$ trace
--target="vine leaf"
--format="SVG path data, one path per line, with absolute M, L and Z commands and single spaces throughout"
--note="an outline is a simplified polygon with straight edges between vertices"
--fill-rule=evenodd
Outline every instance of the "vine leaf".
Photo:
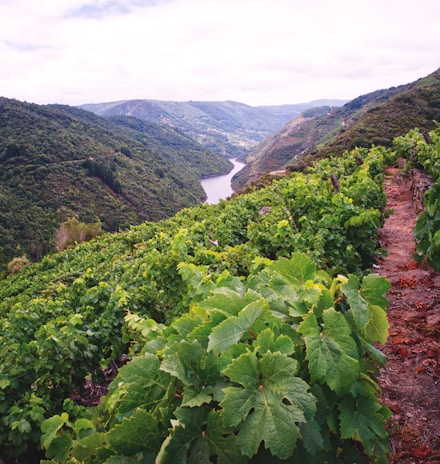
M 261 315 L 267 307 L 267 302 L 261 298 L 260 299 L 249 304 L 236 316 L 229 317 L 213 329 L 209 337 L 208 350 L 218 354 L 224 351 L 230 346 L 239 342 L 243 335 L 245 333 L 251 328 L 254 323 Z
M 373 342 L 377 341 L 381 343 L 385 343 L 387 339 L 388 335 L 388 331 L 389 325 L 387 317 L 385 311 L 381 307 L 370 305 L 372 317 L 370 321 L 365 330 L 365 333 L 368 339 L 368 341 Z
M 361 293 L 363 297 L 367 300 L 369 304 L 381 307 L 385 310 L 388 304 L 388 300 L 384 295 L 390 288 L 391 284 L 385 277 L 379 276 L 375 274 L 370 274 L 365 276 L 362 282 Z
M 334 391 L 339 394 L 348 391 L 353 382 L 360 376 L 360 366 L 356 344 L 351 335 L 351 329 L 344 316 L 332 308 L 323 311 L 324 328 L 321 330 L 314 313 L 310 313 L 301 324 L 298 331 L 305 336 L 306 350 L 306 356 L 309 363 L 309 369 L 312 382 L 318 381 L 326 384 Z
M 312 260 L 306 255 L 302 253 L 293 253 L 291 259 L 281 258 L 271 264 L 270 269 L 275 271 L 287 278 L 290 282 L 298 284 L 302 286 L 307 280 L 313 280 L 316 273 L 316 266 Z
M 137 408 L 134 414 L 129 418 L 124 418 L 122 422 L 109 431 L 106 435 L 111 448 L 117 453 L 124 456 L 132 456 L 139 452 L 156 453 L 159 451 L 162 440 L 162 438 L 158 432 L 158 428 L 156 420 L 152 415 L 140 408 Z
M 226 316 L 233 315 L 237 315 L 245 306 L 259 297 L 255 292 L 249 291 L 243 297 L 243 294 L 223 286 L 222 288 L 216 289 L 215 293 L 199 304 L 203 308 L 209 310 L 211 309 L 216 310 L 223 311 Z
M 359 279 L 355 276 L 350 276 L 348 282 L 341 287 L 343 292 L 346 296 L 349 304 L 351 308 L 351 312 L 355 323 L 357 328 L 361 330 L 365 329 L 371 319 L 371 314 L 367 300 L 362 296 L 360 289 L 360 283 Z
M 281 353 L 266 353 L 260 360 L 254 352 L 248 352 L 239 357 L 225 370 L 225 374 L 234 382 L 240 385 L 226 388 L 224 400 L 219 404 L 223 407 L 222 416 L 224 425 L 228 427 L 241 426 L 238 435 L 238 441 L 243 453 L 250 457 L 257 453 L 260 444 L 264 441 L 265 447 L 270 450 L 272 454 L 282 459 L 289 457 L 295 448 L 297 440 L 301 435 L 298 424 L 311 418 L 315 411 L 316 399 L 309 391 L 309 385 L 303 380 L 295 376 L 297 369 L 296 361 Z
M 389 411 L 381 406 L 374 398 L 362 396 L 356 399 L 348 395 L 342 402 L 340 406 L 340 422 L 341 438 L 346 439 L 352 439 L 362 442 L 366 451 L 370 456 L 374 456 L 375 448 L 378 444 L 379 438 L 385 439 L 387 436 L 384 421 L 389 415 Z
M 291 338 L 286 335 L 280 335 L 276 337 L 272 329 L 266 328 L 258 334 L 258 336 L 256 340 L 253 344 L 255 351 L 262 355 L 269 351 L 274 352 L 278 351 L 285 354 L 290 355 L 294 353 L 295 349 L 295 345 Z
M 137 356 L 122 368 L 120 370 L 116 381 L 111 384 L 109 388 L 110 393 L 106 400 L 106 407 L 111 408 L 118 404 L 119 413 L 123 415 L 129 415 L 136 407 L 141 407 L 147 410 L 152 410 L 164 397 L 170 386 L 171 377 L 167 374 L 159 370 L 160 363 L 158 357 L 148 353 L 142 356 Z
M 237 438 L 234 434 L 226 432 L 221 422 L 220 414 L 215 411 L 208 412 L 201 408 L 181 408 L 176 411 L 179 421 L 168 438 L 164 442 L 161 450 L 156 459 L 156 464 L 211 464 L 215 462 L 219 464 L 243 464 L 249 461 L 241 453 L 237 443 Z
M 57 435 L 57 433 L 69 419 L 69 415 L 67 413 L 63 413 L 60 415 L 55 415 L 47 419 L 42 423 L 41 428 L 43 433 L 41 437 L 41 444 L 43 448 L 48 448 L 51 443 Z
M 206 352 L 197 340 L 190 342 L 184 340 L 169 347 L 166 351 L 159 369 L 168 373 L 182 381 L 185 386 L 200 388 L 205 385 L 214 384 L 222 379 L 217 366 L 218 360 L 214 355 Z

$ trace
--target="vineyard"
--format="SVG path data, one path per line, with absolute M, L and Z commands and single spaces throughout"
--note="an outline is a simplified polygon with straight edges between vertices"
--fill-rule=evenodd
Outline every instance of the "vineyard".
M 0 314 L 2 330 L 0 341 L 0 457 L 7 462 L 124 463 L 320 463 L 388 463 L 389 444 L 385 425 L 392 412 L 378 401 L 378 369 L 386 360 L 376 344 L 386 342 L 388 330 L 386 293 L 390 285 L 386 279 L 368 271 L 381 253 L 378 231 L 388 213 L 383 189 L 384 169 L 402 156 L 428 172 L 436 181 L 440 174 L 440 129 L 436 129 L 427 140 L 416 130 L 396 139 L 392 150 L 379 147 L 352 150 L 337 158 L 321 160 L 303 172 L 295 172 L 263 189 L 212 206 L 202 205 L 182 211 L 169 220 L 132 227 L 128 232 L 103 235 L 74 249 L 49 256 L 0 283 Z M 439 185 L 435 183 L 426 196 L 425 209 L 416 225 L 417 256 L 437 269 L 440 265 Z M 71 400 L 72 392 L 88 382 L 100 384 L 108 367 L 118 364 L 122 356 L 126 360 L 97 407 L 84 407 Z

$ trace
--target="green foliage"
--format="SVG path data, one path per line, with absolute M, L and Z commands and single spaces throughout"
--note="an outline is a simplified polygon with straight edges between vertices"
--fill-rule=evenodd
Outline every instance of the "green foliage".
M 439 203 L 440 197 L 440 183 L 435 183 L 426 194 L 424 202 L 425 210 L 419 217 L 414 230 L 416 242 L 416 257 L 420 262 L 425 258 L 430 266 L 437 270 L 440 270 L 440 207 Z
M 416 165 L 420 167 L 430 174 L 435 182 L 425 193 L 424 202 L 425 209 L 420 215 L 414 228 L 414 232 L 416 243 L 416 252 L 415 257 L 417 261 L 421 262 L 425 259 L 430 266 L 437 270 L 440 270 L 440 172 L 440 128 L 437 123 L 437 129 L 430 132 L 428 142 L 418 129 L 411 130 L 406 136 L 396 139 L 395 144 L 400 155 L 408 158 Z
M 109 394 L 95 412 L 91 422 L 63 420 L 63 413 L 47 419 L 42 425 L 42 446 L 51 454 L 58 450 L 59 440 L 66 444 L 60 463 L 76 458 L 88 463 L 100 458 L 163 463 L 245 463 L 269 453 L 276 462 L 292 462 L 300 458 L 305 462 L 354 462 L 335 457 L 353 450 L 352 442 L 359 443 L 358 460 L 365 453 L 373 462 L 386 464 L 388 447 L 384 423 L 390 412 L 380 405 L 376 396 L 378 386 L 371 374 L 372 358 L 369 351 L 372 343 L 387 336 L 387 326 L 382 326 L 376 334 L 359 328 L 354 314 L 362 309 L 368 322 L 374 318 L 373 311 L 386 312 L 386 300 L 383 295 L 389 286 L 384 278 L 372 274 L 361 282 L 340 276 L 334 279 L 317 269 L 311 260 L 302 254 L 294 254 L 291 259 L 283 258 L 257 266 L 244 282 L 218 279 L 214 287 L 196 272 L 202 285 L 208 285 L 206 297 L 192 305 L 190 311 L 167 326 L 127 314 L 129 339 L 141 350 L 120 372 L 109 388 Z M 344 293 L 350 294 L 351 303 L 339 304 Z M 80 435 L 85 426 L 88 434 Z
M 73 216 L 83 223 L 101 222 L 104 230 L 114 232 L 147 220 L 155 221 L 172 216 L 182 208 L 198 204 L 206 197 L 199 180 L 202 176 L 226 172 L 232 167 L 228 160 L 207 150 L 175 130 L 128 118 L 110 121 L 72 107 L 57 105 L 37 105 L 0 98 L 0 270 L 14 257 L 26 254 L 31 261 L 38 261 L 48 253 L 54 251 L 53 238 L 55 231 L 62 222 Z
M 66 397 L 88 377 L 97 378 L 105 365 L 125 352 L 134 360 L 144 350 L 157 357 L 163 375 L 154 389 L 156 396 L 146 398 L 146 404 L 157 402 L 164 427 L 158 429 L 165 438 L 170 427 L 185 442 L 184 446 L 170 444 L 165 450 L 176 459 L 187 459 L 184 449 L 205 455 L 233 441 L 231 462 L 235 459 L 236 439 L 227 434 L 217 441 L 216 431 L 223 426 L 218 414 L 208 414 L 203 405 L 211 398 L 220 405 L 223 400 L 224 371 L 233 360 L 244 354 L 243 343 L 250 345 L 257 359 L 256 370 L 259 376 L 267 376 L 269 371 L 263 356 L 268 351 L 282 353 L 291 372 L 299 362 L 297 377 L 312 387 L 318 410 L 323 407 L 318 387 L 334 395 L 345 394 L 348 383 L 331 370 L 335 357 L 352 344 L 322 325 L 344 316 L 350 330 L 342 323 L 347 337 L 355 333 L 366 340 L 384 340 L 387 326 L 383 300 L 369 296 L 368 288 L 378 286 L 378 281 L 366 278 L 358 295 L 359 280 L 378 252 L 377 231 L 384 202 L 381 170 L 388 160 L 389 151 L 377 149 L 349 152 L 337 160 L 323 160 L 313 169 L 287 177 L 262 190 L 211 206 L 203 205 L 181 211 L 172 218 L 155 223 L 148 222 L 118 234 L 103 234 L 72 249 L 49 256 L 0 283 L 0 320 L 3 330 L 0 340 L 0 442 L 8 459 L 15 460 L 27 446 L 30 452 L 38 446 L 42 418 L 62 414 Z M 298 443 L 297 453 L 310 453 L 309 441 L 331 448 L 332 434 L 319 435 L 319 426 L 299 420 L 291 430 Z M 268 418 L 276 401 L 276 395 L 269 381 L 270 409 L 264 409 L 262 392 L 239 383 L 238 379 L 229 386 L 246 390 L 227 390 L 258 400 L 260 418 Z M 333 275 L 355 273 L 341 288 L 343 303 L 336 317 L 330 311 L 336 300 Z M 288 452 L 274 439 L 279 423 L 274 423 L 260 436 L 282 457 Z M 143 393 L 127 386 L 127 395 L 117 400 L 119 413 L 133 410 L 132 403 Z M 359 374 L 363 372 L 365 360 L 351 352 L 343 354 L 344 364 Z M 251 408 L 233 428 L 244 427 L 240 440 L 244 440 L 253 414 Z M 31 414 L 30 390 L 41 401 L 42 415 Z M 290 392 L 281 407 L 287 407 L 285 417 L 300 418 L 300 413 L 289 402 Z M 206 423 L 201 427 L 179 427 L 175 420 L 198 422 L 201 413 Z M 172 403 L 163 403 L 161 385 L 184 397 L 167 397 Z M 68 405 L 69 425 L 84 413 Z M 357 338 L 356 351 L 361 346 L 380 360 L 381 355 L 366 342 L 364 347 Z M 101 435 L 92 434 L 90 440 L 109 450 Z M 335 192 L 330 181 L 331 173 L 339 177 L 340 191 Z M 260 272 L 267 264 L 267 258 L 278 260 L 271 265 L 272 272 Z M 56 437 L 55 454 L 67 438 Z M 183 409 L 170 419 L 177 403 Z M 321 371 L 327 372 L 330 383 L 326 384 Z M 312 413 L 300 408 L 305 419 Z M 327 273 L 316 272 L 316 263 Z M 324 365 L 316 364 L 317 356 L 322 358 Z M 139 412 L 136 420 L 148 420 Z M 23 420 L 20 432 L 15 424 Z M 245 451 L 250 454 L 257 442 Z M 170 344 L 164 329 L 174 341 Z M 303 447 L 300 436 L 307 437 Z

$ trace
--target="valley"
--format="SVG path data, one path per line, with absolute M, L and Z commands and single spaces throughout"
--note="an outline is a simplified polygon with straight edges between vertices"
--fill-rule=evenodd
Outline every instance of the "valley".
M 242 161 L 246 160 L 248 150 L 305 110 L 311 108 L 328 105 L 340 106 L 346 102 L 339 100 L 320 100 L 304 103 L 275 106 L 266 106 L 254 107 L 233 101 L 217 102 L 206 102 L 200 101 L 178 102 L 151 100 L 130 100 L 126 101 L 82 105 L 81 108 L 91 111 L 101 116 L 125 115 L 174 127 L 207 148 L 227 158 L 236 158 Z
M 86 110 L 62 105 L 39 105 L 0 98 L 0 327 L 0 461 L 7 464 L 133 462 L 173 464 L 328 462 L 338 464 L 431 464 L 439 460 L 438 391 L 440 232 L 440 70 L 415 82 L 362 96 L 341 106 L 295 107 L 265 107 L 263 112 L 235 102 L 158 102 L 141 100 L 101 104 L 93 109 L 110 113 L 102 116 Z M 200 183 L 220 175 L 237 180 L 236 192 L 226 201 L 212 200 Z M 53 237 L 69 224 L 85 235 L 56 253 Z M 265 137 L 262 123 L 275 116 L 287 120 Z M 92 405 L 80 400 L 93 388 L 102 390 Z M 232 151 L 247 164 L 237 173 L 240 161 L 229 161 Z M 208 132 L 222 136 L 213 140 L 205 137 Z M 152 111 L 159 122 L 145 118 Z

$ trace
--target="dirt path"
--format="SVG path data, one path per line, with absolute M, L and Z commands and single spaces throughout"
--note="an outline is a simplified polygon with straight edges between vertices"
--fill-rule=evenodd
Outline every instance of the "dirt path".
M 410 176 L 392 168 L 387 173 L 386 180 L 387 208 L 393 210 L 393 214 L 387 219 L 381 232 L 382 246 L 387 249 L 388 255 L 380 260 L 377 272 L 390 280 L 392 287 L 387 295 L 389 300 L 388 315 L 390 326 L 389 338 L 385 346 L 381 347 L 388 359 L 385 368 L 381 370 L 379 381 L 382 391 L 382 400 L 394 413 L 388 424 L 393 455 L 390 462 L 396 464 L 426 464 L 440 463 L 440 274 L 425 266 L 418 266 L 413 259 L 415 248 L 412 231 L 417 217 L 417 208 L 414 207 Z

